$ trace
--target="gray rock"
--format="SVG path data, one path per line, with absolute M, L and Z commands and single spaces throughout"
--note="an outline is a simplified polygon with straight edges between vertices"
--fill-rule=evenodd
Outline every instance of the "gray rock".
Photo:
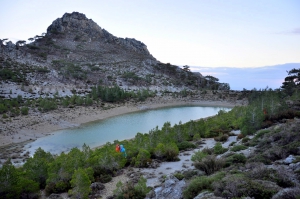
M 223 199 L 221 198 L 216 196 L 212 193 L 208 191 L 203 191 L 205 192 L 202 192 L 195 197 L 194 199 Z
M 47 199 L 64 199 L 59 195 L 61 194 L 56 194 L 52 193 Z
M 170 176 L 167 176 L 164 183 L 160 186 L 156 188 L 147 194 L 146 199 L 162 198 L 167 199 L 178 199 L 182 198 L 182 193 L 184 188 L 186 184 L 184 180 L 179 181 L 177 178 L 172 175 L 168 175 Z
M 93 192 L 97 192 L 101 190 L 105 189 L 104 183 L 103 185 L 101 182 L 95 182 L 91 184 L 90 188 L 91 188 Z
M 277 193 L 274 195 L 273 195 L 272 199 L 286 199 L 295 198 L 300 195 L 300 188 L 298 187 L 295 187 L 291 188 L 286 188 L 281 190 Z
M 71 13 L 65 13 L 62 18 L 59 18 L 52 22 L 52 23 L 47 29 L 47 33 L 48 35 L 60 33 L 71 32 L 80 32 L 86 35 L 89 39 L 94 38 L 94 40 L 103 40 L 108 43 L 112 43 L 126 47 L 128 49 L 148 55 L 150 54 L 145 44 L 133 38 L 119 38 L 114 36 L 104 29 L 103 29 L 97 24 L 92 20 L 87 18 L 84 14 L 77 12 Z
M 295 159 L 296 158 L 292 155 L 290 155 L 282 162 L 285 164 L 291 164 Z

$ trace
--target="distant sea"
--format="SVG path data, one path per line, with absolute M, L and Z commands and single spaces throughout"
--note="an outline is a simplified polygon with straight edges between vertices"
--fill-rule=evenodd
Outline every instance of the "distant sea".
M 274 89 L 280 88 L 284 79 L 288 74 L 287 72 L 294 68 L 300 68 L 300 63 L 289 63 L 285 64 L 271 66 L 267 66 L 251 68 L 245 68 L 223 67 L 211 67 L 191 66 L 192 72 L 200 72 L 203 76 L 210 75 L 218 78 L 220 83 L 229 83 L 231 90 L 241 90 L 245 89 L 250 90 L 255 88 L 258 89 L 265 89 L 266 87 Z

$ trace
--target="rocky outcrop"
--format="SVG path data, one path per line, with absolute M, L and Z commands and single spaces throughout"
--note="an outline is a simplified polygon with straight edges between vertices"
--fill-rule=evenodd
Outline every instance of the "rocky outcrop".
M 180 181 L 175 177 L 172 175 L 170 175 L 166 177 L 165 181 L 161 186 L 157 187 L 149 193 L 147 194 L 146 199 L 154 199 L 158 198 L 171 199 L 179 199 L 183 197 L 183 191 L 186 185 L 186 184 L 184 180 L 180 180 Z
M 47 29 L 47 35 L 57 34 L 62 33 L 74 33 L 78 34 L 78 39 L 84 35 L 88 36 L 91 41 L 104 41 L 108 43 L 120 45 L 125 47 L 136 52 L 145 54 L 150 55 L 146 45 L 143 43 L 133 38 L 119 38 L 114 36 L 104 29 L 103 29 L 91 19 L 88 19 L 84 14 L 76 12 L 71 13 L 67 13 L 61 18 L 56 19 Z

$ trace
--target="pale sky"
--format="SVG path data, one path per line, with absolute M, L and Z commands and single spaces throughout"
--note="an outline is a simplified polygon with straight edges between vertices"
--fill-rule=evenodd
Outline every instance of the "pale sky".
M 182 65 L 209 67 L 256 67 L 290 63 L 300 63 L 300 0 L 294 0 L 173 0 L 63 0 L 0 0 L 0 39 L 9 38 L 14 41 L 19 40 L 25 40 L 36 35 L 41 35 L 55 19 L 62 17 L 64 13 L 76 11 L 82 13 L 112 34 L 118 37 L 134 38 L 143 42 L 154 57 L 161 62 Z

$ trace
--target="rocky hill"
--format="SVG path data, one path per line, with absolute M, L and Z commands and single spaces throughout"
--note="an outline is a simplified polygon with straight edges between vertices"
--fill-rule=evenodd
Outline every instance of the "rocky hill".
M 74 91 L 82 93 L 90 92 L 90 86 L 101 85 L 107 85 L 105 86 L 117 85 L 125 89 L 147 88 L 151 90 L 159 90 L 177 91 L 201 88 L 205 88 L 217 90 L 229 90 L 229 85 L 225 84 L 219 83 L 217 78 L 211 77 L 204 77 L 199 73 L 194 73 L 190 71 L 188 65 L 183 68 L 167 63 L 162 63 L 155 59 L 150 53 L 145 44 L 133 38 L 118 38 L 99 26 L 92 19 L 88 19 L 85 15 L 77 12 L 63 14 L 62 18 L 57 19 L 47 28 L 47 32 L 29 39 L 31 42 L 27 44 L 23 40 L 13 43 L 4 39 L 0 40 L 0 74 L 1 86 L 0 93 L 2 97 L 15 97 L 18 95 L 25 97 L 35 97 L 57 93 L 62 96 L 67 95 L 71 95 Z

